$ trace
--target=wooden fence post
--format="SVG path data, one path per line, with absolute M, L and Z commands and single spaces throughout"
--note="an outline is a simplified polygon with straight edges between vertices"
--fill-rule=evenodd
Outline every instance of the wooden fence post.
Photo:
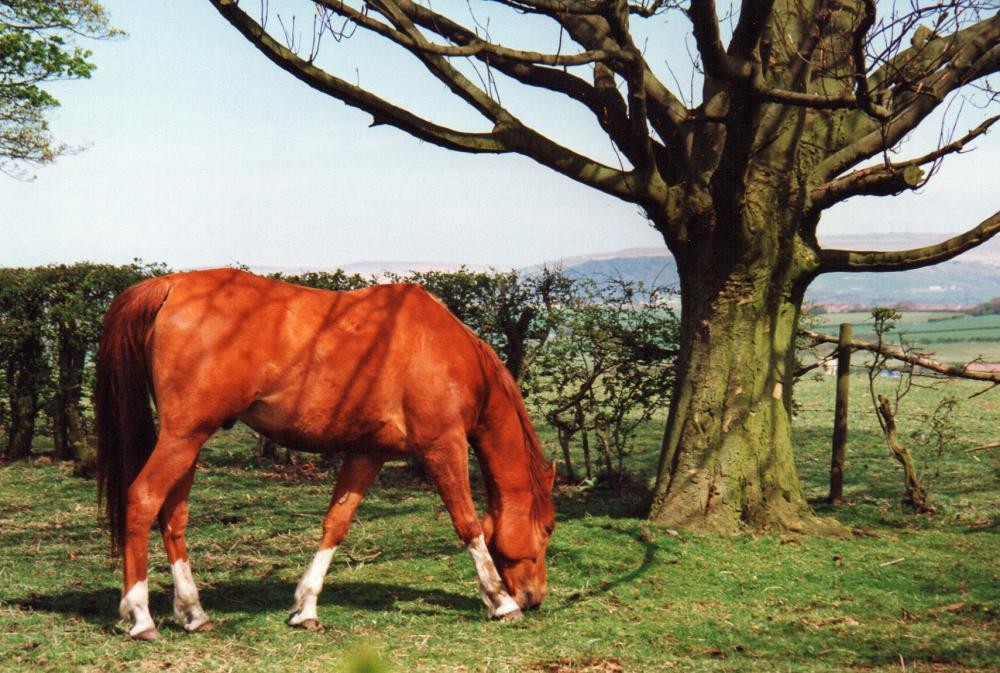
M 848 428 L 848 416 L 849 394 L 852 326 L 848 323 L 841 323 L 839 332 L 835 413 L 830 476 L 830 490 L 828 503 L 838 505 L 843 499 L 843 480 Z

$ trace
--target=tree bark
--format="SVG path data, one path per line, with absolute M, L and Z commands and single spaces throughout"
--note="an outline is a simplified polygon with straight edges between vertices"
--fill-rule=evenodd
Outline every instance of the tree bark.
M 796 333 L 804 291 L 809 279 L 808 266 L 793 253 L 791 237 L 787 245 L 746 253 L 730 253 L 727 247 L 701 244 L 698 256 L 678 257 L 682 288 L 681 342 L 676 380 L 650 512 L 651 519 L 676 527 L 733 533 L 748 529 L 768 529 L 837 534 L 843 531 L 836 523 L 816 517 L 802 495 L 793 456 L 790 429 Z

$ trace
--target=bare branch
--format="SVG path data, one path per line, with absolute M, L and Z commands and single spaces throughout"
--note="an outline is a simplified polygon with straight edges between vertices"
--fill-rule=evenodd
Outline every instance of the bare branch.
M 785 104 L 791 106 L 825 110 L 848 109 L 863 109 L 863 103 L 853 94 L 848 93 L 840 94 L 830 94 L 810 93 L 770 88 L 765 85 L 761 79 L 755 79 L 753 90 L 754 94 L 760 99 L 767 102 Z
M 614 4 L 613 0 L 494 0 L 499 3 L 525 13 L 534 13 L 550 15 L 600 15 L 610 10 Z
M 862 341 L 852 340 L 848 343 L 852 350 L 863 350 L 880 354 L 885 357 L 897 360 L 948 376 L 989 382 L 1000 383 L 1000 373 L 992 372 L 983 372 L 966 369 L 968 365 L 960 367 L 945 364 L 924 356 L 912 354 L 883 345 L 874 344 Z M 802 334 L 818 343 L 828 343 L 835 344 L 839 343 L 838 337 L 807 330 L 801 330 Z
M 739 62 L 731 58 L 726 52 L 721 40 L 719 23 L 714 0 L 692 0 L 687 13 L 692 23 L 695 40 L 704 65 L 705 73 L 709 76 L 723 81 L 745 80 L 751 77 L 752 71 L 748 61 Z
M 408 50 L 422 62 L 429 71 L 459 97 L 467 102 L 493 123 L 515 123 L 515 118 L 492 97 L 470 81 L 445 58 L 428 52 L 425 48 L 430 44 L 413 23 L 392 0 L 371 0 L 370 4 L 391 22 L 412 44 Z
M 868 167 L 860 169 L 818 187 L 812 191 L 810 211 L 816 213 L 854 196 L 863 195 L 882 195 L 897 194 L 904 190 L 917 188 L 925 183 L 923 172 L 918 167 L 938 160 L 947 155 L 960 152 L 968 143 L 987 132 L 992 125 L 1000 119 L 1000 115 L 988 119 L 959 139 L 942 146 L 931 152 L 919 157 L 901 162 Z
M 654 0 L 647 4 L 645 0 L 641 0 L 640 4 L 631 4 L 627 7 L 630 13 L 644 18 L 649 18 L 659 13 L 663 10 L 673 7 L 676 4 L 674 0 Z
M 861 195 L 876 196 L 896 195 L 906 190 L 916 189 L 923 184 L 924 172 L 915 164 L 901 166 L 895 165 L 872 167 L 856 171 L 813 190 L 811 196 L 811 212 L 815 213 L 852 197 Z
M 302 58 L 270 36 L 259 24 L 239 8 L 235 0 L 211 0 L 214 7 L 252 44 L 274 63 L 311 87 L 373 115 L 373 125 L 389 124 L 425 141 L 452 150 L 475 153 L 499 153 L 512 151 L 494 133 L 472 133 L 458 131 L 435 124 L 393 104 L 361 88 L 328 73 Z
M 566 95 L 590 109 L 601 126 L 632 163 L 636 164 L 638 160 L 631 138 L 626 103 L 617 89 L 609 69 L 600 62 L 595 63 L 595 84 L 591 85 L 582 79 L 561 69 L 545 67 L 482 53 L 475 55 L 478 59 L 519 82 Z M 458 45 L 470 44 L 479 37 L 475 33 L 421 5 L 405 0 L 399 0 L 398 5 L 416 24 Z M 604 78 L 599 74 L 607 72 L 608 76 Z
M 374 124 L 389 124 L 414 136 L 445 148 L 466 152 L 519 153 L 579 182 L 622 199 L 634 202 L 639 196 L 635 181 L 628 173 L 605 166 L 555 143 L 506 114 L 495 113 L 500 118 L 491 133 L 469 133 L 457 131 L 435 124 L 320 69 L 277 42 L 261 26 L 238 7 L 235 0 L 211 0 L 214 7 L 249 41 L 277 65 L 310 86 L 350 105 L 374 115 Z M 480 99 L 482 105 L 488 104 Z
M 639 54 L 645 90 L 645 100 L 648 118 L 662 139 L 669 144 L 673 144 L 674 156 L 682 155 L 680 139 L 684 132 L 682 128 L 688 117 L 688 110 L 680 100 L 661 83 L 643 58 Z M 590 50 L 612 47 L 620 49 L 624 46 L 615 41 L 611 35 L 612 29 L 606 17 L 572 15 L 555 17 L 558 22 L 577 43 Z M 626 80 L 630 76 L 624 63 L 606 63 L 617 74 Z
M 873 102 L 870 91 L 867 74 L 867 66 L 865 54 L 866 36 L 876 21 L 876 0 L 862 0 L 864 13 L 861 20 L 852 35 L 852 58 L 854 66 L 855 94 L 860 108 L 870 115 L 881 120 L 889 118 L 890 114 L 885 108 Z
M 749 60 L 752 53 L 757 46 L 763 34 L 772 11 L 774 0 L 743 0 L 740 11 L 740 17 L 729 46 L 728 52 L 731 57 L 744 61 Z
M 942 58 L 947 57 L 947 61 L 939 68 L 915 82 L 898 85 L 893 91 L 892 109 L 894 114 L 889 120 L 857 138 L 818 164 L 813 171 L 813 178 L 818 182 L 825 182 L 838 175 L 846 169 L 893 147 L 915 128 L 945 100 L 948 94 L 976 80 L 1000 70 L 1000 13 L 961 32 L 961 39 L 939 38 L 950 41 L 954 48 L 944 50 Z
M 985 242 L 1000 232 L 1000 210 L 974 228 L 964 233 L 937 244 L 914 249 L 895 251 L 861 251 L 826 249 L 820 251 L 820 273 L 834 272 L 891 271 L 900 271 L 924 267 L 946 261 Z
M 574 66 L 613 59 L 626 60 L 630 58 L 630 54 L 624 51 L 603 49 L 583 52 L 575 54 L 553 54 L 513 49 L 489 42 L 475 36 L 459 45 L 443 45 L 417 40 L 404 32 L 397 30 L 338 0 L 315 0 L 320 4 L 334 12 L 349 19 L 359 25 L 375 32 L 412 51 L 418 50 L 430 55 L 436 55 L 452 57 L 476 57 L 481 59 L 488 55 L 502 58 L 508 61 L 539 64 L 553 66 Z M 400 10 L 405 11 L 404 5 L 410 3 L 400 3 Z M 380 3 L 371 3 L 376 6 Z
M 679 133 L 681 124 L 687 119 L 688 111 L 681 101 L 658 79 L 644 59 L 641 59 L 650 118 L 656 125 L 662 137 L 673 134 Z M 576 42 L 589 50 L 623 48 L 610 36 L 611 26 L 603 16 L 556 16 L 558 22 Z M 623 64 L 611 63 L 605 64 L 624 79 L 628 76 Z M 668 129 L 670 133 L 663 133 L 664 128 Z

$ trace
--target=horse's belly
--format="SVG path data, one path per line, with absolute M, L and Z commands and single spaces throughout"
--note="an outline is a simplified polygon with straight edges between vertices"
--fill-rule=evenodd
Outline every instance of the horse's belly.
M 389 413 L 369 414 L 365 410 L 341 411 L 329 408 L 294 410 L 283 408 L 284 405 L 258 401 L 238 417 L 247 425 L 284 446 L 298 450 L 314 452 L 330 452 L 355 449 L 375 449 L 383 452 L 404 454 L 409 452 L 410 446 L 402 415 Z

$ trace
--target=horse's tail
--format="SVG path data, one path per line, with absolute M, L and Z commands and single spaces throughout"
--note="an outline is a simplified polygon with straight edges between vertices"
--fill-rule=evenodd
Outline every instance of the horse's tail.
M 485 371 L 489 373 L 490 389 L 488 395 L 502 397 L 516 414 L 522 430 L 531 479 L 531 489 L 533 496 L 533 518 L 551 531 L 554 525 L 554 512 L 551 495 L 554 464 L 549 464 L 544 457 L 542 444 L 529 418 L 522 394 L 514 378 L 495 352 L 486 342 L 476 337 L 477 345 Z
M 104 318 L 97 360 L 97 380 L 94 400 L 98 446 L 97 455 L 98 499 L 99 509 L 103 508 L 102 519 L 110 533 L 112 555 L 120 553 L 125 539 L 127 490 L 151 454 L 156 441 L 156 430 L 149 398 L 151 389 L 148 355 L 148 347 L 154 321 L 170 290 L 170 284 L 160 279 L 152 279 L 130 287 L 114 300 Z

